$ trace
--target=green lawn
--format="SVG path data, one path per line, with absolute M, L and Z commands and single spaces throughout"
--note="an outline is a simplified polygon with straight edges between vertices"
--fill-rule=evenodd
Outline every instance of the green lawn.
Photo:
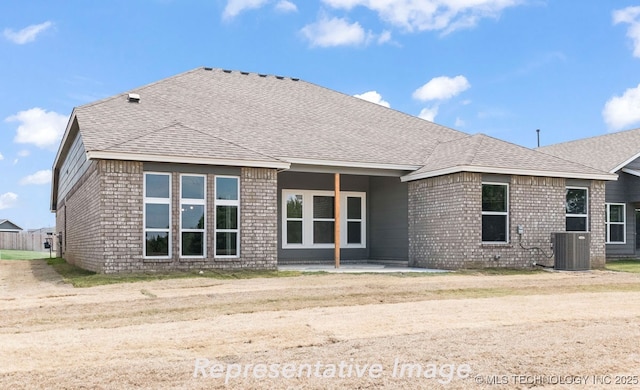
M 616 271 L 636 273 L 640 273 L 640 259 L 632 259 L 630 260 L 622 260 L 607 262 L 606 269 Z
M 10 250 L 0 249 L 0 260 L 28 260 L 49 258 L 50 254 L 49 251 L 30 251 Z

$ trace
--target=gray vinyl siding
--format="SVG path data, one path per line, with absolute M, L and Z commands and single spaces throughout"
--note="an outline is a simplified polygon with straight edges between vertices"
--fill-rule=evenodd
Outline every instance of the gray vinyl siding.
M 369 228 L 370 258 L 374 260 L 408 260 L 409 245 L 408 240 L 408 184 L 401 182 L 399 178 L 387 177 L 370 177 L 370 195 L 368 199 L 369 210 Z
M 78 132 L 61 167 L 59 172 L 58 201 L 64 199 L 71 189 L 88 169 L 91 164 L 91 161 L 87 160 L 82 139 Z
M 334 191 L 334 174 L 291 172 L 280 172 L 278 177 L 278 261 L 332 261 L 334 258 L 334 249 L 310 249 L 306 248 L 302 249 L 282 249 L 282 189 L 315 190 Z M 365 192 L 367 197 L 367 203 L 369 200 L 369 177 L 365 176 L 345 175 L 341 175 L 341 191 Z M 367 248 L 343 248 L 341 251 L 341 260 L 365 260 L 369 258 L 369 245 L 370 241 L 369 234 L 367 234 Z M 367 209 L 367 232 L 369 232 L 369 211 L 371 208 L 368 204 Z
M 617 181 L 610 181 L 606 183 L 606 203 L 624 203 L 626 206 L 626 244 L 606 244 L 606 253 L 607 257 L 626 257 L 635 255 L 636 236 L 635 215 L 635 209 L 640 207 L 640 177 L 632 175 L 619 171 L 619 176 Z

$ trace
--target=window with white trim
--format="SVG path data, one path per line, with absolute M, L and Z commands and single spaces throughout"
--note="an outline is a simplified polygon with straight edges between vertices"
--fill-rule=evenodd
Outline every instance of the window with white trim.
M 588 189 L 581 187 L 567 187 L 566 192 L 566 231 L 581 231 L 585 232 L 588 231 Z
M 505 183 L 491 183 L 487 182 L 482 184 L 482 242 L 489 243 L 507 243 L 509 239 L 509 219 L 508 210 L 509 206 L 508 201 L 509 186 Z
M 626 205 L 623 203 L 606 203 L 606 243 L 611 244 L 622 244 L 626 243 Z
M 282 244 L 284 249 L 299 248 L 335 248 L 335 196 L 333 191 L 295 190 L 282 190 Z M 342 191 L 340 199 L 341 203 L 340 236 L 341 248 L 366 248 L 366 192 L 348 192 Z
M 171 255 L 171 175 L 167 173 L 162 173 L 144 172 L 144 238 L 145 242 L 143 254 L 145 258 L 169 258 Z
M 181 257 L 194 258 L 201 258 L 206 257 L 206 251 L 205 246 L 206 238 L 206 177 L 203 175 L 184 174 L 180 176 L 181 181 L 180 218 L 181 236 L 180 234 L 181 246 Z
M 239 178 L 232 176 L 215 176 L 215 236 L 214 241 L 215 257 L 222 258 L 235 258 L 239 257 L 240 245 L 240 233 L 239 229 L 240 205 Z

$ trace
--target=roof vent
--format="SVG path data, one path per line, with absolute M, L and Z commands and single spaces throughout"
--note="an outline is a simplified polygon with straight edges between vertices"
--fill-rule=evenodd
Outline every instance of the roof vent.
M 213 70 L 213 68 L 211 67 L 204 67 L 204 70 L 209 71 Z
M 282 80 L 285 78 L 283 76 L 274 76 L 277 78 L 275 79 Z
M 291 78 L 292 81 L 299 81 L 299 78 Z
M 135 103 L 139 103 L 140 99 L 140 95 L 138 94 L 133 93 L 129 93 L 127 98 L 129 102 Z
M 229 70 L 223 69 L 223 72 L 227 73 L 231 73 L 233 71 Z
M 243 75 L 248 75 L 251 73 L 242 71 L 240 73 Z
M 259 74 L 259 77 L 263 77 L 263 78 L 268 76 L 265 74 Z

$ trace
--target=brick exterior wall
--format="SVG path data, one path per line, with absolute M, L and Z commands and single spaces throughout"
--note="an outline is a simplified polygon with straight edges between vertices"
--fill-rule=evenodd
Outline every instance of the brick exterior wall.
M 495 267 L 520 268 L 531 267 L 533 262 L 552 266 L 551 232 L 565 232 L 565 199 L 566 179 L 544 177 L 512 176 L 508 179 L 509 189 L 509 242 L 505 244 L 482 244 L 482 173 L 459 173 L 416 181 L 409 183 L 409 262 L 412 266 L 449 269 Z M 594 181 L 590 183 L 591 253 L 592 268 L 604 267 L 604 182 Z M 521 237 L 517 232 L 518 225 L 523 226 L 524 232 Z
M 113 273 L 125 270 L 137 270 L 140 266 L 142 258 L 143 235 L 143 170 L 141 162 L 108 160 L 101 160 L 99 164 L 100 184 L 100 222 L 102 242 L 96 249 L 97 252 L 104 250 L 104 264 L 102 272 L 107 273 Z
M 277 175 L 275 170 L 271 169 L 249 168 L 243 168 L 241 175 L 241 246 L 242 268 L 277 269 L 277 239 L 278 235 L 277 190 Z
M 591 268 L 604 268 L 606 261 L 606 227 L 605 190 L 605 182 L 601 181 L 593 181 L 589 189 L 590 203 L 589 207 L 590 215 L 591 247 Z
M 206 235 L 207 257 L 203 259 L 180 258 L 180 172 L 171 173 L 172 195 L 172 230 L 171 235 L 172 247 L 170 259 L 143 259 L 144 236 L 143 221 L 144 199 L 143 188 L 144 172 L 142 162 L 101 160 L 94 163 L 64 199 L 59 202 L 56 215 L 58 232 L 63 232 L 62 256 L 69 262 L 85 269 L 103 273 L 150 272 L 179 270 L 222 269 L 277 269 L 277 178 L 275 169 L 242 168 L 240 178 L 240 258 L 214 258 L 213 242 L 215 223 L 215 210 L 213 198 L 216 174 L 207 174 L 207 225 Z
M 104 262 L 103 243 L 100 219 L 101 209 L 100 194 L 99 163 L 92 164 L 79 181 L 70 190 L 65 199 L 61 200 L 57 207 L 56 220 L 58 231 L 63 233 L 62 255 L 70 263 L 82 268 L 102 273 Z

